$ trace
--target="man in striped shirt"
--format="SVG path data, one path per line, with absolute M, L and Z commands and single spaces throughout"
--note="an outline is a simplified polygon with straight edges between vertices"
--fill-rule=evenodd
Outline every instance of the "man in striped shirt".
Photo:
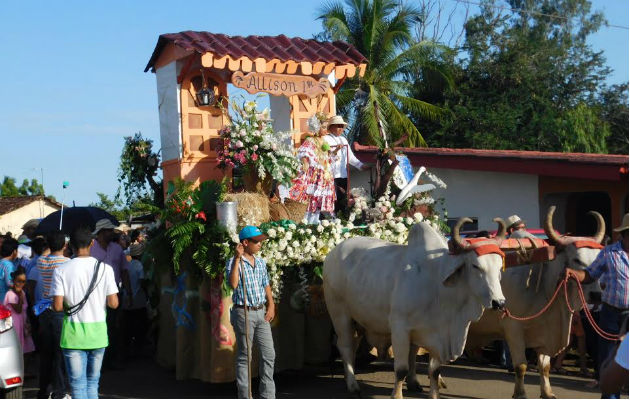
M 47 390 L 48 385 L 52 384 L 51 398 L 63 398 L 66 393 L 66 379 L 63 354 L 60 347 L 60 343 L 64 312 L 56 312 L 49 308 L 39 315 L 40 355 L 39 393 L 37 398 L 46 398 L 50 395 Z M 38 277 L 37 287 L 41 289 L 42 299 L 48 299 L 52 301 L 51 291 L 52 277 L 55 269 L 70 260 L 62 255 L 66 247 L 65 235 L 59 229 L 49 233 L 46 238 L 50 251 L 49 255 L 39 257 L 36 266 Z
M 226 274 L 229 284 L 234 290 L 232 298 L 234 304 L 230 316 L 237 342 L 236 371 L 236 379 L 239 398 L 249 398 L 248 355 L 248 349 L 251 355 L 252 343 L 255 339 L 260 351 L 260 381 L 259 385 L 261 398 L 275 398 L 275 384 L 273 380 L 275 353 L 270 324 L 276 314 L 266 265 L 263 259 L 254 255 L 260 251 L 263 241 L 267 237 L 255 226 L 245 226 L 239 234 L 240 243 L 236 247 L 235 256 L 226 263 Z M 245 311 L 247 311 L 247 336 L 245 326 Z
M 618 334 L 624 322 L 628 317 L 628 282 L 629 264 L 628 260 L 629 242 L 629 218 L 627 213 L 623 218 L 622 225 L 612 230 L 620 234 L 620 240 L 613 244 L 605 247 L 589 267 L 581 271 L 568 270 L 570 274 L 575 276 L 582 282 L 587 284 L 599 278 L 602 288 L 602 308 L 599 319 L 599 325 L 603 330 L 612 334 Z M 616 347 L 617 343 L 599 337 L 599 365 L 603 362 Z M 615 394 L 603 393 L 601 398 L 619 398 L 619 393 Z

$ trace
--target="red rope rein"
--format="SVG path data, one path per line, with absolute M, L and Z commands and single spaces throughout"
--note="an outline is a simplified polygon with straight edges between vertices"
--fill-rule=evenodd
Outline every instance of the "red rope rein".
M 558 295 L 562 287 L 564 287 L 564 295 L 566 304 L 569 311 L 573 314 L 575 310 L 572 309 L 569 298 L 568 289 L 568 283 L 569 279 L 574 279 L 578 286 L 578 295 L 588 321 L 598 335 L 607 340 L 614 341 L 620 341 L 623 335 L 613 334 L 605 331 L 600 327 L 598 326 L 587 305 L 587 302 L 580 282 L 574 275 L 570 274 L 559 282 L 557 288 L 549 301 L 540 311 L 533 315 L 525 317 L 519 317 L 510 313 L 509 309 L 505 309 L 501 318 L 507 317 L 519 321 L 525 321 L 535 319 L 547 311 Z

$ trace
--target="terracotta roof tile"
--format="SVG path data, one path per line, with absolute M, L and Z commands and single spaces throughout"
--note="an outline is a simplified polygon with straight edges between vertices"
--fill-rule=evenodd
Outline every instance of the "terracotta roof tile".
M 321 61 L 339 64 L 350 64 L 357 65 L 368 62 L 353 46 L 343 41 L 327 42 L 321 42 L 311 39 L 289 38 L 284 35 L 274 36 L 231 36 L 207 32 L 186 31 L 178 33 L 161 34 L 152 55 L 146 67 L 145 72 L 153 68 L 161 52 L 168 43 L 172 43 L 184 49 L 193 51 L 203 54 L 210 51 L 218 58 L 228 55 L 234 58 L 247 57 L 252 60 L 263 57 L 267 60 L 276 58 L 284 62 L 291 60 L 298 62 L 307 61 L 312 63 Z
M 443 148 L 397 148 L 409 157 L 413 165 L 423 165 L 427 167 L 478 170 L 532 174 L 552 176 L 606 180 L 627 180 L 629 161 L 629 155 L 547 152 L 510 150 L 465 149 Z M 372 162 L 378 149 L 373 146 L 364 146 L 354 143 L 353 147 L 358 158 L 363 161 Z
M 44 196 L 16 196 L 14 197 L 0 197 L 0 215 L 4 215 L 10 212 L 18 209 L 38 200 L 44 200 L 56 206 L 61 207 L 61 203 L 52 200 Z

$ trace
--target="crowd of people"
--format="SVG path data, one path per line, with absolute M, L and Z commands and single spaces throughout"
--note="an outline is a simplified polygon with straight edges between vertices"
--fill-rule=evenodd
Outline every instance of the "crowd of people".
M 147 300 L 144 270 L 141 260 L 144 249 L 144 234 L 135 230 L 128 235 L 120 231 L 107 219 L 97 220 L 95 230 L 80 227 L 68 236 L 58 229 L 41 236 L 34 235 L 39 220 L 28 221 L 23 227 L 23 233 L 17 240 L 10 235 L 0 235 L 0 301 L 12 311 L 13 325 L 25 355 L 25 372 L 32 373 L 39 362 L 37 398 L 97 398 L 101 365 L 111 369 L 122 369 L 129 354 L 141 352 L 145 342 L 147 323 Z

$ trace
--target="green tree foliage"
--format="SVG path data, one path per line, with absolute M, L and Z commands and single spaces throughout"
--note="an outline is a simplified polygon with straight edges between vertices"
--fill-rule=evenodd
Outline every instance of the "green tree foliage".
M 120 199 L 115 197 L 110 199 L 107 195 L 103 193 L 97 192 L 97 196 L 99 197 L 99 201 L 94 203 L 89 204 L 89 206 L 98 207 L 108 212 L 114 216 L 120 221 L 125 221 L 127 218 L 129 213 L 129 209 L 125 207 L 124 203 Z
M 18 187 L 16 186 L 16 182 L 15 178 L 5 176 L 2 183 L 0 187 L 0 192 L 1 196 L 5 197 L 14 196 L 18 196 L 19 194 Z
M 29 181 L 28 179 L 24 179 L 20 187 L 16 186 L 16 179 L 11 177 L 5 176 L 0 187 L 0 196 L 4 197 L 15 196 L 26 196 L 45 195 L 43 185 L 39 183 L 37 179 L 32 179 Z
M 617 98 L 611 91 L 609 110 L 602 111 L 600 91 L 610 71 L 601 52 L 594 51 L 586 42 L 587 37 L 598 29 L 604 21 L 602 14 L 591 10 L 591 3 L 587 0 L 508 0 L 508 7 L 525 11 L 510 13 L 496 7 L 505 3 L 492 0 L 482 0 L 479 14 L 467 21 L 462 57 L 456 64 L 456 90 L 435 101 L 451 111 L 451 118 L 439 125 L 425 120 L 415 120 L 420 125 L 424 125 L 429 146 L 556 151 L 607 152 L 607 140 L 611 135 L 609 119 L 618 105 Z M 414 95 L 425 96 L 428 89 L 416 83 Z
M 601 118 L 609 124 L 610 135 L 607 139 L 607 145 L 609 153 L 620 154 L 628 154 L 629 150 L 628 139 L 629 141 L 629 132 L 628 125 L 629 117 L 628 94 L 628 83 L 617 85 L 612 85 L 601 92 L 599 100 L 600 114 Z
M 153 151 L 153 140 L 142 138 L 142 134 L 139 132 L 132 137 L 126 137 L 120 159 L 118 178 L 127 206 L 140 202 L 146 202 L 156 207 L 163 207 L 164 201 L 162 186 L 162 179 L 157 178 L 160 161 L 160 157 L 158 153 Z M 117 197 L 121 197 L 120 188 Z
M 322 20 L 325 32 L 317 37 L 345 41 L 355 46 L 368 60 L 366 72 L 363 77 L 356 77 L 348 79 L 337 94 L 336 98 L 338 111 L 350 120 L 350 137 L 364 143 L 383 144 L 378 125 L 379 119 L 390 142 L 405 134 L 409 134 L 407 144 L 414 146 L 426 146 L 425 140 L 418 129 L 409 118 L 406 112 L 431 120 L 439 119 L 444 113 L 442 109 L 423 100 L 419 97 L 410 97 L 411 86 L 408 76 L 413 75 L 420 79 L 426 77 L 420 71 L 433 71 L 436 77 L 447 82 L 451 81 L 448 71 L 439 65 L 429 62 L 428 54 L 447 50 L 431 42 L 413 42 L 411 35 L 414 25 L 419 21 L 421 14 L 416 8 L 394 0 L 346 0 L 344 4 L 338 1 L 325 4 L 320 10 L 318 18 Z M 375 110 L 374 103 L 378 106 L 378 119 Z

